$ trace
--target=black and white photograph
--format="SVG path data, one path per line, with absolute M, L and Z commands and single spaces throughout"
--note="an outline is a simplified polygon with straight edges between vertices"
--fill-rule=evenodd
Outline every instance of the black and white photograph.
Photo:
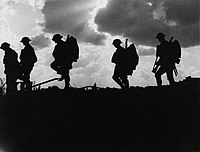
M 0 152 L 41 152 L 102 151 L 161 152 L 176 151 L 183 152 L 200 151 L 200 37 L 200 0 L 0 0 Z

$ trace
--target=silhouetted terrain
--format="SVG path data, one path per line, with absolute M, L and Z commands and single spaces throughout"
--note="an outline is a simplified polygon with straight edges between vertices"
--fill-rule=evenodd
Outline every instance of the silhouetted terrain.
M 61 90 L 56 87 L 30 92 L 20 93 L 14 95 L 4 96 L 0 96 L 0 147 L 6 151 L 33 152 L 55 152 L 77 150 L 75 151 L 89 150 L 94 151 L 115 150 L 126 151 L 124 150 L 135 151 L 163 151 L 195 151 L 199 150 L 199 110 L 200 82 L 200 78 L 189 78 L 179 83 L 175 86 L 149 87 L 144 88 L 138 87 L 133 87 L 125 90 L 110 88 L 95 90 L 71 89 L 67 91 Z

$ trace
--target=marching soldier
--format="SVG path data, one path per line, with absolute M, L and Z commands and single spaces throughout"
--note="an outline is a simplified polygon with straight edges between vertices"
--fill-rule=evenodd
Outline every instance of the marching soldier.
M 37 57 L 35 53 L 34 48 L 30 45 L 30 41 L 32 41 L 27 37 L 23 37 L 20 42 L 25 46 L 21 51 L 20 58 L 21 74 L 21 78 L 24 82 L 26 87 L 26 90 L 31 90 L 32 85 L 30 79 L 30 74 L 34 66 L 34 65 L 37 61 Z
M 160 43 L 160 45 L 157 45 L 156 54 L 156 59 L 155 66 L 152 72 L 156 73 L 155 74 L 156 81 L 158 86 L 160 86 L 162 85 L 162 81 L 161 76 L 165 73 L 167 74 L 167 78 L 171 86 L 172 85 L 175 83 L 173 75 L 173 71 L 175 68 L 175 64 L 173 56 L 173 52 L 174 51 L 170 50 L 170 46 L 169 42 L 165 40 L 165 35 L 162 33 L 158 33 L 156 37 Z
M 50 65 L 53 70 L 57 71 L 58 72 L 56 73 L 61 75 L 61 79 L 60 77 L 59 81 L 65 80 L 65 89 L 69 88 L 70 78 L 69 74 L 69 70 L 72 69 L 72 61 L 70 55 L 70 54 L 66 49 L 66 45 L 65 41 L 62 40 L 63 36 L 59 34 L 55 34 L 52 39 L 56 44 L 56 45 L 52 54 L 55 60 Z
M 18 74 L 19 68 L 18 55 L 14 50 L 10 48 L 10 44 L 6 42 L 5 42 L 3 43 L 2 43 L 0 48 L 5 51 L 5 54 L 3 60 L 3 64 L 4 62 L 5 68 L 4 72 L 6 75 L 6 85 L 7 85 L 6 89 L 6 93 L 10 93 L 16 91 L 17 91 L 16 81 L 17 81 Z
M 115 63 L 115 67 L 113 76 L 112 77 L 115 82 L 119 85 L 120 85 L 121 88 L 129 88 L 129 82 L 127 77 L 128 73 L 127 75 L 127 69 L 128 65 L 126 61 L 127 60 L 126 55 L 125 49 L 121 46 L 121 42 L 122 43 L 120 39 L 115 39 L 112 44 L 113 44 L 115 48 L 116 46 L 116 50 L 113 55 L 111 61 L 113 63 Z

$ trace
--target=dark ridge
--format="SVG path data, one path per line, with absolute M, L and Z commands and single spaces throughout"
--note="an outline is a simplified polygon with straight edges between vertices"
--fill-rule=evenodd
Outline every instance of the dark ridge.
M 47 89 L 38 90 L 31 92 L 18 92 L 20 93 L 0 97 L 0 150 L 12 152 L 53 152 L 76 151 L 140 151 L 199 151 L 200 142 L 199 137 L 199 116 L 200 78 L 193 78 L 189 77 L 173 86 L 151 87 L 132 87 L 128 89 L 102 88 L 97 87 L 88 89 L 82 88 L 72 88 L 68 90 L 62 90 L 54 86 Z

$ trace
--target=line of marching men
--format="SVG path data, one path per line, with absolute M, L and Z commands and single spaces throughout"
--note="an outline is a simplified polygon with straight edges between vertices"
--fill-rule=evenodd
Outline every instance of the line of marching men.
M 156 46 L 156 58 L 155 63 L 154 63 L 152 72 L 155 74 L 156 81 L 158 86 L 162 86 L 162 81 L 161 77 L 165 72 L 170 85 L 174 85 L 175 83 L 173 72 L 177 77 L 178 73 L 178 72 L 175 65 L 180 63 L 181 53 L 181 48 L 180 44 L 177 39 L 173 41 L 173 36 L 168 42 L 165 38 L 166 35 L 162 33 L 158 33 L 155 38 L 160 42 L 160 44 Z M 121 42 L 122 43 L 120 39 L 114 39 L 113 44 L 116 49 L 116 50 L 113 55 L 111 62 L 115 64 L 115 67 L 113 77 L 112 77 L 115 82 L 122 88 L 129 88 L 129 85 L 128 76 L 131 75 L 136 68 L 139 59 L 134 44 L 131 44 L 128 48 L 126 43 L 125 48 L 121 46 Z
M 3 63 L 5 67 L 4 73 L 6 74 L 6 93 L 11 93 L 17 91 L 17 79 L 22 80 L 24 86 L 24 90 L 28 91 L 32 90 L 32 83 L 30 80 L 30 75 L 35 63 L 37 62 L 37 56 L 36 56 L 34 48 L 33 48 L 30 43 L 31 39 L 27 37 L 23 37 L 20 42 L 24 45 L 24 47 L 21 51 L 19 58 L 20 61 L 18 61 L 18 55 L 15 50 L 13 50 L 8 42 L 5 42 L 1 44 L 0 49 L 4 50 L 4 54 Z M 61 75 L 60 81 L 65 80 L 65 83 L 66 89 L 69 85 L 70 78 L 69 75 L 69 71 L 72 67 L 72 62 L 78 61 L 76 60 L 78 59 L 71 56 L 73 55 L 66 51 L 67 44 L 66 41 L 62 41 L 63 36 L 59 34 L 55 34 L 52 39 L 56 44 L 54 48 L 53 54 L 52 54 L 55 59 L 50 65 L 53 70 L 57 71 L 57 73 Z M 68 36 L 68 40 L 67 38 L 68 43 L 74 40 L 77 40 L 72 36 Z M 74 49 L 69 47 L 68 45 L 68 49 Z
M 4 56 L 3 61 L 5 68 L 4 72 L 6 75 L 6 93 L 10 93 L 16 91 L 17 91 L 17 85 L 16 83 L 17 79 L 23 80 L 26 86 L 26 89 L 30 91 L 31 87 L 30 74 L 34 66 L 34 63 L 37 62 L 37 57 L 35 53 L 34 48 L 30 45 L 30 41 L 32 41 L 27 37 L 23 37 L 20 42 L 24 45 L 24 47 L 21 51 L 20 58 L 19 56 L 20 62 L 18 60 L 18 55 L 11 47 L 10 49 L 10 44 L 6 42 L 2 43 L 0 48 L 5 51 L 5 55 Z
M 9 43 L 5 42 L 1 44 L 0 49 L 4 50 L 5 54 L 3 60 L 5 67 L 4 73 L 6 74 L 6 93 L 9 93 L 17 91 L 17 86 L 16 82 L 18 78 L 23 81 L 25 86 L 25 90 L 32 90 L 32 83 L 30 80 L 30 74 L 34 66 L 37 61 L 37 57 L 33 48 L 30 43 L 31 39 L 27 37 L 23 37 L 20 41 L 24 46 L 19 57 L 20 61 L 18 61 L 18 54 L 11 48 Z M 175 83 L 173 75 L 173 71 L 177 72 L 176 68 L 175 63 L 179 64 L 181 55 L 180 45 L 176 39 L 172 44 L 172 37 L 170 41 L 165 40 L 165 34 L 161 33 L 157 33 L 156 38 L 160 43 L 156 48 L 156 60 L 152 71 L 155 75 L 156 81 L 158 86 L 162 85 L 161 77 L 165 72 L 171 86 Z M 77 41 L 73 36 L 68 35 L 66 41 L 63 40 L 63 36 L 59 34 L 55 34 L 52 39 L 56 44 L 52 54 L 55 60 L 50 64 L 51 68 L 57 72 L 57 74 L 61 75 L 59 81 L 65 80 L 65 89 L 69 88 L 70 81 L 69 70 L 72 69 L 72 63 L 77 61 L 79 57 L 79 49 Z M 139 58 L 134 44 L 133 43 L 127 48 L 127 43 L 128 39 L 126 39 L 125 48 L 121 46 L 121 39 L 115 39 L 112 44 L 116 49 L 112 57 L 111 62 L 115 64 L 114 73 L 112 77 L 115 82 L 122 88 L 129 88 L 128 76 L 132 74 L 138 64 Z

